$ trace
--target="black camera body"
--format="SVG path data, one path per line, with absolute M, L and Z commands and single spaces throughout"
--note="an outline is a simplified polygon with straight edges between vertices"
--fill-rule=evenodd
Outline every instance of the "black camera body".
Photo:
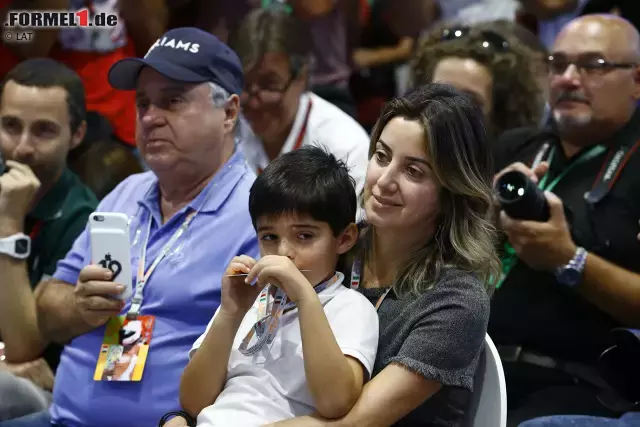
M 497 181 L 495 187 L 498 199 L 503 209 L 509 217 L 520 220 L 528 220 L 540 222 L 544 222 L 548 221 L 550 217 L 550 213 L 548 204 L 544 194 L 530 178 L 523 173 L 518 171 L 510 171 L 502 175 Z

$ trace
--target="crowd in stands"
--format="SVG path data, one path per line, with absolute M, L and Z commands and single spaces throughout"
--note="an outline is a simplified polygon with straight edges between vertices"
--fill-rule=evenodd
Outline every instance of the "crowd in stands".
M 0 40 L 0 427 L 229 426 L 356 427 L 470 426 L 474 395 L 483 391 L 477 380 L 487 336 L 495 345 L 506 380 L 507 422 L 505 427 L 640 427 L 640 17 L 633 1 L 581 0 L 0 0 L 2 24 L 10 12 L 81 11 L 118 17 L 112 27 L 2 28 L 9 36 Z M 33 32 L 29 42 L 11 40 L 13 34 Z M 517 210 L 514 203 L 526 199 L 528 208 Z M 97 241 L 128 242 L 101 247 Z

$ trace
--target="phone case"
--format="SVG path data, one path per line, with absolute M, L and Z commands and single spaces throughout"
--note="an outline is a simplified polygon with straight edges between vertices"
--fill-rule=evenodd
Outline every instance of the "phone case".
M 128 221 L 128 217 L 124 214 L 120 213 L 102 212 L 93 212 L 89 218 L 89 229 L 90 235 L 92 263 L 110 269 L 113 273 L 113 281 L 125 286 L 125 291 L 117 297 L 125 301 L 130 298 L 133 292 L 132 285 L 132 273 Z

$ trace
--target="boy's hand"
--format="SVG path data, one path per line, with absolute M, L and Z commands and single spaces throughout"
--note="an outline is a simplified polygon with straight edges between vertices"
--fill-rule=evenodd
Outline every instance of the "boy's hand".
M 247 277 L 247 281 L 251 283 L 256 279 L 260 289 L 270 283 L 275 285 L 282 289 L 290 300 L 297 304 L 313 287 L 306 278 L 288 257 L 284 256 L 269 255 L 262 258 L 255 265 Z
M 244 316 L 251 307 L 255 301 L 263 286 L 246 284 L 245 280 L 246 276 L 225 277 L 229 275 L 249 273 L 256 264 L 254 259 L 245 255 L 233 257 L 224 274 L 222 281 L 221 302 L 221 306 L 220 311 L 226 315 L 235 316 Z

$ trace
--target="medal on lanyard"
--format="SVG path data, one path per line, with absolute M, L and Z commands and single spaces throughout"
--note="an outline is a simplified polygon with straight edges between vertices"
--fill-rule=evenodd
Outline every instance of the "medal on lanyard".
M 351 275 L 351 281 L 350 288 L 354 290 L 358 290 L 361 279 L 361 263 L 360 259 L 356 258 L 352 264 Z M 380 296 L 375 305 L 375 309 L 378 310 L 382 303 L 389 293 L 393 287 L 388 287 L 384 293 Z
M 288 302 L 287 295 L 280 289 L 269 283 L 261 292 L 258 298 L 258 313 L 256 322 L 240 344 L 239 350 L 243 355 L 248 356 L 256 354 L 263 348 L 265 344 L 271 344 L 276 336 L 279 326 L 280 319 L 283 313 L 296 307 L 294 302 Z M 314 287 L 315 292 L 319 294 L 328 287 L 338 281 L 340 277 L 340 273 L 336 273 L 332 278 Z M 254 344 L 250 345 L 255 334 L 257 340 Z

